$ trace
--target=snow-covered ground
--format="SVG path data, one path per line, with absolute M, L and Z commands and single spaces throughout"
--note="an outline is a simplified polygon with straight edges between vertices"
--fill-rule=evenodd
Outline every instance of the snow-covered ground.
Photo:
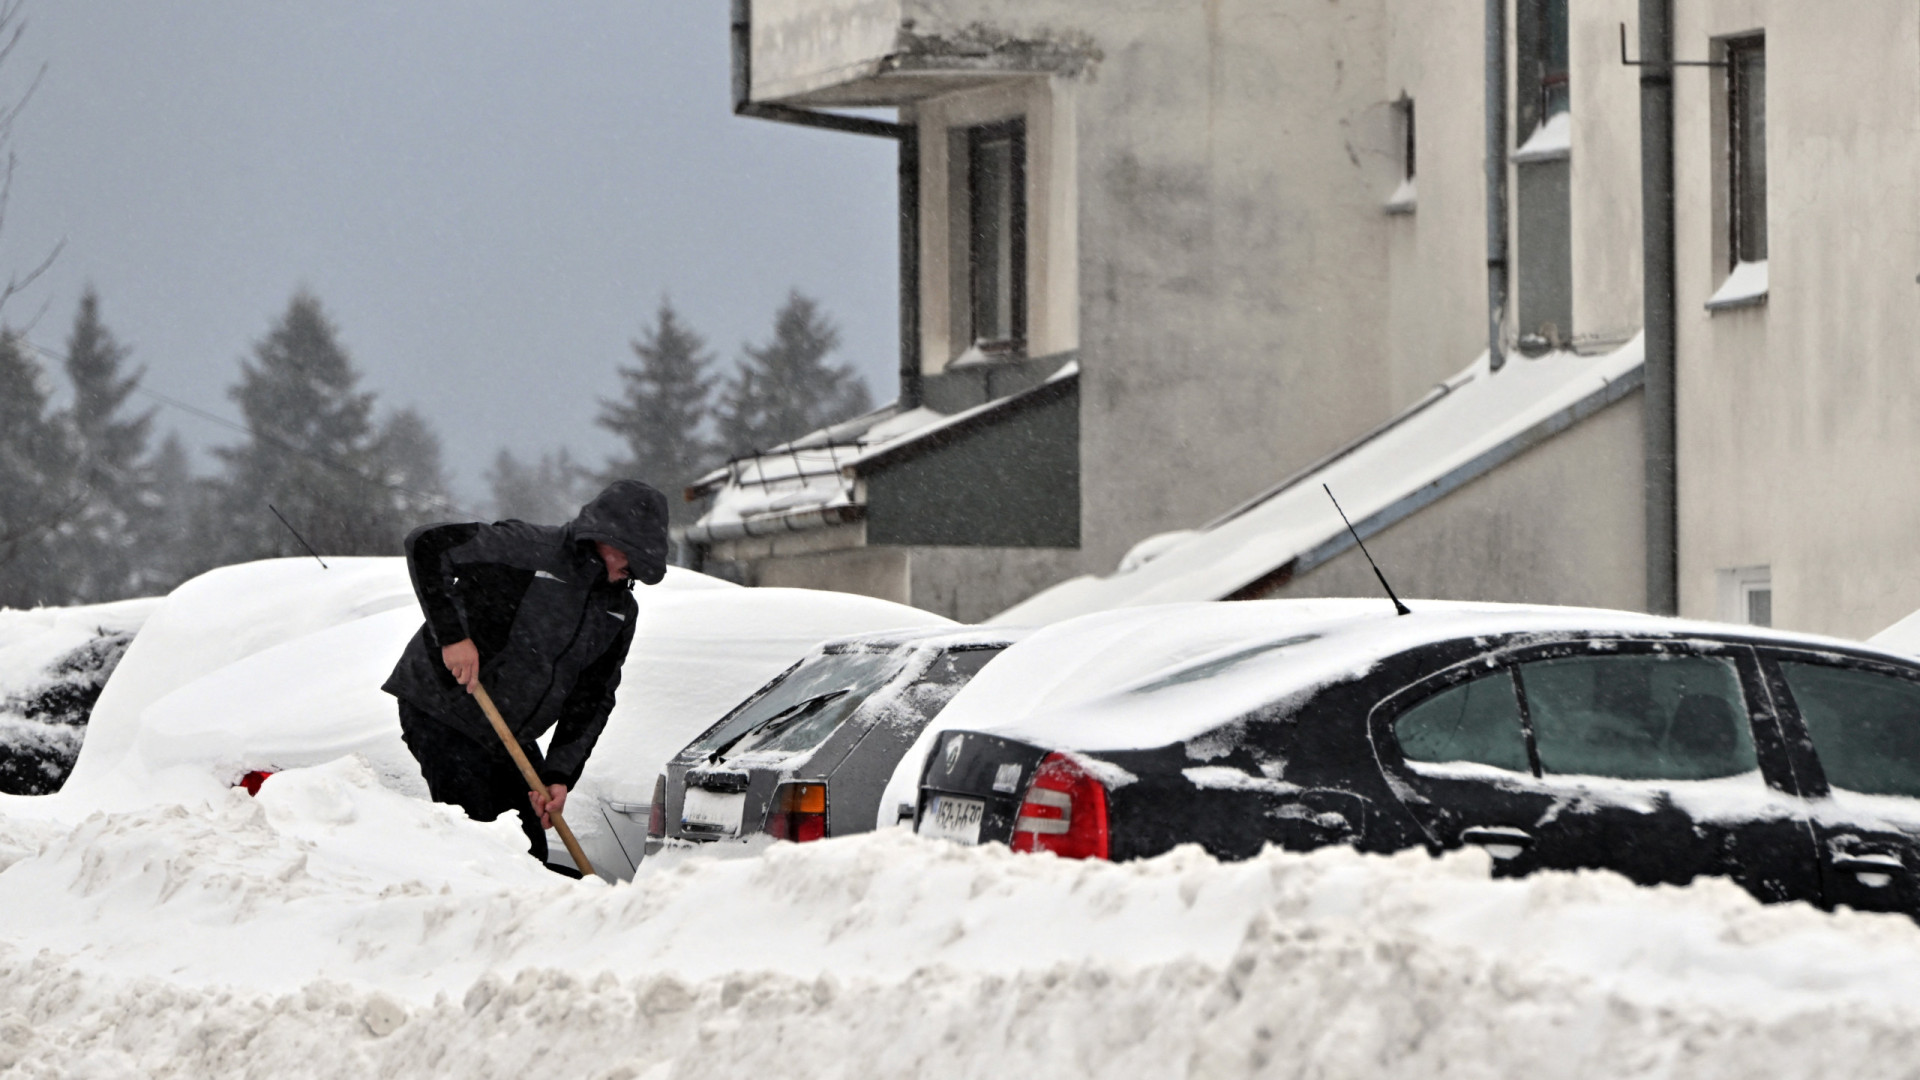
M 210 778 L 230 764 L 191 758 L 189 739 L 160 756 L 145 723 L 183 713 L 156 706 L 191 685 L 205 715 L 256 707 L 257 698 L 219 699 L 203 681 L 247 657 L 394 612 L 372 567 L 354 599 L 264 572 L 246 589 L 301 598 L 306 633 L 259 630 L 281 611 L 271 603 L 215 632 L 213 614 L 155 613 L 102 702 L 124 710 L 90 779 L 55 797 L 0 799 L 0 1076 L 41 1077 L 792 1077 L 1527 1076 L 1532 1077 L 1907 1076 L 1920 1043 L 1920 928 L 1905 918 L 1761 906 L 1727 882 L 1645 890 L 1604 872 L 1493 881 L 1485 854 L 1361 856 L 1342 848 L 1222 864 L 1193 849 L 1131 864 L 1084 863 L 920 840 L 902 828 L 813 844 L 736 847 L 729 858 L 651 858 L 628 884 L 564 880 L 531 862 L 512 821 L 483 825 L 409 795 L 389 767 L 358 751 L 281 771 L 253 798 Z M 317 692 L 301 717 L 334 708 Z

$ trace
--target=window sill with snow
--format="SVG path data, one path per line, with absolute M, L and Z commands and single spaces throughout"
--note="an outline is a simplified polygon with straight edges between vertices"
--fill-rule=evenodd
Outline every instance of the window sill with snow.
M 1705 305 L 1706 311 L 1715 312 L 1760 306 L 1767 303 L 1769 288 L 1768 264 L 1766 260 L 1737 263 L 1729 275 Z

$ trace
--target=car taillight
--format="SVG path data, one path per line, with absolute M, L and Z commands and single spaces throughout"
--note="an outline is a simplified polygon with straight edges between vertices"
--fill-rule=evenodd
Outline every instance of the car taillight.
M 1065 755 L 1052 752 L 1039 765 L 1018 812 L 1011 845 L 1017 851 L 1050 851 L 1064 858 L 1109 858 L 1107 791 L 1099 780 Z
M 272 771 L 260 770 L 246 772 L 234 786 L 244 788 L 250 796 L 257 796 L 265 780 L 272 775 Z
M 772 837 L 797 842 L 806 842 L 822 839 L 826 834 L 826 785 L 822 783 L 786 783 L 776 788 L 766 830 Z
M 665 838 L 666 804 L 666 776 L 662 774 L 657 777 L 650 807 L 647 834 L 649 838 Z

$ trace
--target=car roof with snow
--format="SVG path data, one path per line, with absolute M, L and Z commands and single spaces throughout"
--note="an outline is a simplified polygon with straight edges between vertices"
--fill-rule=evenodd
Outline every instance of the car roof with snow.
M 850 646 L 883 649 L 906 648 L 962 648 L 972 646 L 1004 646 L 1020 640 L 1032 633 L 1031 628 L 987 626 L 930 626 L 866 632 L 833 638 L 822 642 L 818 650 L 843 649 Z
M 1422 600 L 1408 601 L 1412 614 L 1399 616 L 1384 598 L 1347 598 L 1178 604 L 1124 609 L 1084 616 L 1037 630 L 984 671 L 950 704 L 938 721 L 938 728 L 977 730 L 1088 751 L 1159 746 L 1193 737 L 1274 702 L 1367 674 L 1378 662 L 1414 647 L 1449 640 L 1583 634 L 1730 639 L 1830 650 L 1911 665 L 1913 658 L 1858 642 L 1746 626 L 1678 619 L 1610 609 Z

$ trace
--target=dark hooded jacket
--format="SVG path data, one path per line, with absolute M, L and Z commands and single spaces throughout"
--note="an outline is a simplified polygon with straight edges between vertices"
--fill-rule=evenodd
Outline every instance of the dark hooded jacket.
M 448 671 L 440 655 L 443 647 L 471 637 L 480 656 L 480 679 L 532 760 L 541 761 L 533 743 L 550 728 L 557 728 L 539 772 L 547 783 L 575 784 L 607 720 L 635 626 L 638 609 L 628 584 L 609 582 L 593 541 L 603 541 L 628 555 L 630 577 L 650 585 L 664 578 L 667 552 L 667 505 L 662 493 L 637 481 L 621 480 L 609 486 L 565 526 L 539 526 L 520 521 L 435 524 L 414 530 L 404 542 L 412 581 L 426 618 L 382 688 L 506 759 L 505 749 L 477 704 Z

